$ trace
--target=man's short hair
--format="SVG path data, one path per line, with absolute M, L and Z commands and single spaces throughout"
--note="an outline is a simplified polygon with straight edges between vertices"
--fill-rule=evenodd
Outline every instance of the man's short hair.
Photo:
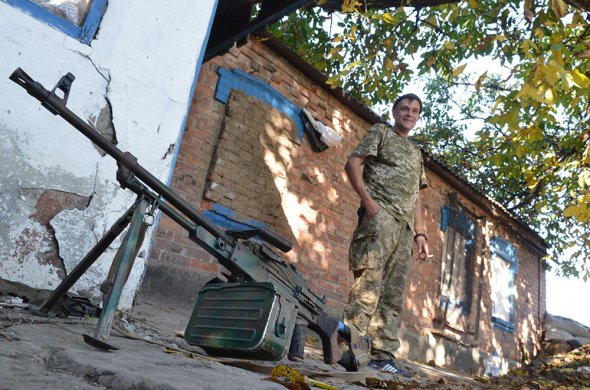
M 402 100 L 406 99 L 413 100 L 419 101 L 418 102 L 420 106 L 420 113 L 421 113 L 423 106 L 421 99 L 415 94 L 411 93 L 407 93 L 398 97 L 393 104 L 392 108 L 392 112 L 396 107 Z

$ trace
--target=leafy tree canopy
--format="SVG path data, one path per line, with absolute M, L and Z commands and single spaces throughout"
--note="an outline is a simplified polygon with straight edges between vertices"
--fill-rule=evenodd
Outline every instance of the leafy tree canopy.
M 328 83 L 334 87 L 339 86 L 364 103 L 376 108 L 390 102 L 409 84 L 419 80 L 423 83 L 426 104 L 423 116 L 424 129 L 417 131 L 415 138 L 426 149 L 504 205 L 508 210 L 538 231 L 551 247 L 550 262 L 563 275 L 590 277 L 590 19 L 588 4 L 576 1 L 550 0 L 418 0 L 400 6 L 392 1 L 330 0 L 293 14 L 271 27 L 271 31 L 304 58 L 329 76 Z M 466 72 L 466 65 L 475 61 L 476 72 Z

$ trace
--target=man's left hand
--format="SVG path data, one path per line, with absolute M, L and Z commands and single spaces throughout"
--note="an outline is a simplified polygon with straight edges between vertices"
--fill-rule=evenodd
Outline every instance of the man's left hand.
M 418 247 L 418 251 L 420 259 L 424 262 L 429 256 L 429 249 L 426 238 L 422 236 L 420 236 L 416 238 L 416 243 Z

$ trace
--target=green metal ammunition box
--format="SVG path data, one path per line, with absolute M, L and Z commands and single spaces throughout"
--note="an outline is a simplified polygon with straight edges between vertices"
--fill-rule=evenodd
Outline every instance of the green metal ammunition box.
M 198 299 L 186 329 L 184 337 L 188 344 L 201 346 L 209 355 L 264 360 L 280 360 L 285 354 L 290 344 L 297 315 L 297 302 L 277 293 L 272 283 L 264 282 L 250 283 L 219 283 L 206 285 L 199 293 Z

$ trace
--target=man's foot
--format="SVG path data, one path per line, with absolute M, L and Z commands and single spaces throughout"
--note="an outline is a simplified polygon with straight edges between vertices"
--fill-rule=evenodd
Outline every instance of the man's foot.
M 371 361 L 376 361 L 395 360 L 395 355 L 390 352 L 384 350 L 380 350 L 373 348 L 372 348 L 370 354 L 371 352 Z
M 292 354 L 288 354 L 288 360 L 295 362 L 300 362 L 304 360 L 304 358 L 300 356 Z
M 387 360 L 382 360 L 372 361 L 368 364 L 368 368 L 369 367 L 385 372 L 406 377 L 412 377 L 412 374 L 405 370 L 399 367 L 399 365 L 392 359 Z

